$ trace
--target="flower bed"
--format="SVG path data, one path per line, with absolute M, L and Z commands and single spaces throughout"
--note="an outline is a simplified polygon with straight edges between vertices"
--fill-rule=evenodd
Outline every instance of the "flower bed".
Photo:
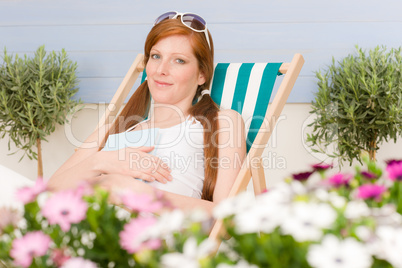
M 365 170 L 356 169 L 356 174 L 329 174 L 331 166 L 315 165 L 310 171 L 297 174 L 257 197 L 247 192 L 222 202 L 214 209 L 214 218 L 223 220 L 231 239 L 224 241 L 216 254 L 216 243 L 208 239 L 208 216 L 200 211 L 187 214 L 172 208 L 155 217 L 154 213 L 170 205 L 160 194 L 155 198 L 145 195 L 136 195 L 131 193 L 113 194 L 113 200 L 118 201 L 125 209 L 109 204 L 110 193 L 89 185 L 83 185 L 74 190 L 61 192 L 51 195 L 39 179 L 34 187 L 18 190 L 18 198 L 26 205 L 23 217 L 18 211 L 0 207 L 0 258 L 5 265 L 30 267 L 230 267 L 402 267 L 402 215 L 402 161 L 389 161 L 385 173 L 374 163 L 366 160 Z

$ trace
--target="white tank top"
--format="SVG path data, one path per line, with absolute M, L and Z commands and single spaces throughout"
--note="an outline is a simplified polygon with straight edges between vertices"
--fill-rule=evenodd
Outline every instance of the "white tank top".
M 138 124 L 132 127 L 125 132 L 110 135 L 103 150 L 106 151 L 118 150 L 129 146 L 134 147 L 155 145 L 155 149 L 150 153 L 161 158 L 170 168 L 173 179 L 165 184 L 156 181 L 147 183 L 152 186 L 161 190 L 197 198 L 201 198 L 204 180 L 204 142 L 203 135 L 204 131 L 203 127 L 199 121 L 188 116 L 186 120 L 179 124 L 168 128 L 154 128 L 132 131 Z

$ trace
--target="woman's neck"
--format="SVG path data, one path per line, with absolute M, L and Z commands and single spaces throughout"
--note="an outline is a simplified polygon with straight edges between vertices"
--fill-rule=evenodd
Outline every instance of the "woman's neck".
M 165 106 L 167 105 L 155 105 L 150 117 L 151 122 L 158 124 L 160 123 L 175 122 L 180 122 L 184 120 L 188 115 L 188 112 L 189 108 L 184 110 L 176 106 L 171 105 Z

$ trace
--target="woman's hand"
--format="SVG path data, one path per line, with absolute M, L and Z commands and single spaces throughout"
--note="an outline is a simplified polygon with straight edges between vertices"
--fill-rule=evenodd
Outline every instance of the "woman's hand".
M 158 181 L 162 183 L 165 183 L 172 180 L 170 168 L 158 157 L 149 154 L 155 147 L 127 147 L 114 151 L 99 151 L 94 158 L 95 164 L 94 162 L 95 167 L 99 172 L 101 174 L 118 174 L 135 178 L 141 179 L 145 181 Z

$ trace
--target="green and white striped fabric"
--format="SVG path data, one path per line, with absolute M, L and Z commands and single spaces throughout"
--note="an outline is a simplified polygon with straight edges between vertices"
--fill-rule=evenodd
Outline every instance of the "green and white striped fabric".
M 211 98 L 223 109 L 231 109 L 235 110 L 241 114 L 245 122 L 247 138 L 247 152 L 250 149 L 264 119 L 279 69 L 282 63 L 217 63 L 215 69 L 211 87 Z
M 215 67 L 211 88 L 211 98 L 223 109 L 231 109 L 235 110 L 241 114 L 245 123 L 247 139 L 247 153 L 251 147 L 264 119 L 275 82 L 276 78 L 279 74 L 279 69 L 282 63 L 217 63 Z M 146 79 L 146 73 L 144 71 L 141 83 Z

